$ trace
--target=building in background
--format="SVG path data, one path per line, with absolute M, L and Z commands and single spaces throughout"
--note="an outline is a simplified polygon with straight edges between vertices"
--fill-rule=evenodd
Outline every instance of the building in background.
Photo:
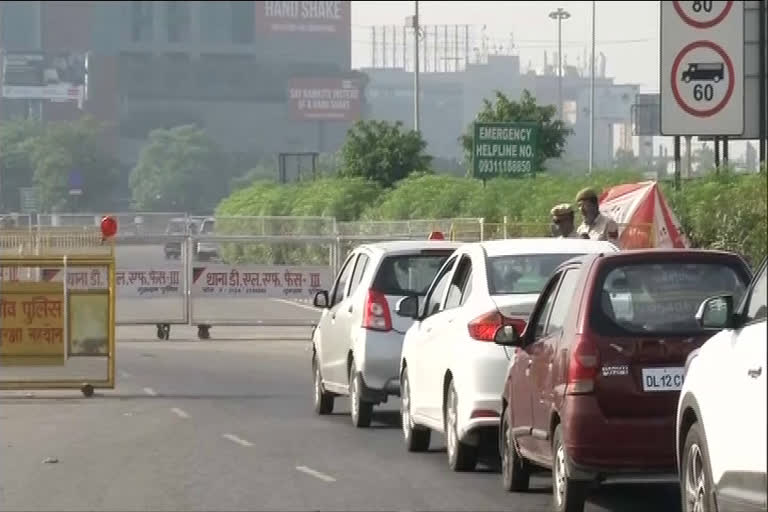
M 436 26 L 423 26 L 420 47 L 420 86 L 421 130 L 431 154 L 442 159 L 462 159 L 463 153 L 458 138 L 472 122 L 483 103 L 483 99 L 493 99 L 495 89 L 501 91 L 511 99 L 518 99 L 524 89 L 528 89 L 542 105 L 557 104 L 558 77 L 556 65 L 546 64 L 543 70 L 529 69 L 523 73 L 512 35 L 508 42 L 498 43 L 489 41 L 480 30 L 466 25 Z M 369 66 L 361 69 L 369 78 L 367 93 L 370 118 L 402 121 L 406 127 L 413 127 L 413 36 L 394 26 L 371 27 L 370 38 L 372 49 Z M 612 166 L 617 149 L 631 151 L 633 142 L 631 129 L 632 107 L 640 87 L 633 84 L 615 84 L 613 79 L 605 75 L 605 58 L 599 56 L 596 76 L 595 161 L 598 167 Z M 586 56 L 575 66 L 564 63 L 563 82 L 563 105 L 564 121 L 574 130 L 562 159 L 548 163 L 549 168 L 566 167 L 579 170 L 587 168 L 588 152 L 590 81 Z
M 79 1 L 5 1 L 0 3 L 0 44 L 9 73 L 5 76 L 0 108 L 0 119 L 34 116 L 45 120 L 74 120 L 87 112 L 110 126 L 109 141 L 127 171 L 134 165 L 150 130 L 192 123 L 202 127 L 227 150 L 274 156 L 282 152 L 327 152 L 337 150 L 352 122 L 363 116 L 365 78 L 351 70 L 351 6 L 349 1 L 286 2 L 272 1 Z M 53 71 L 62 58 L 83 61 L 87 54 L 87 72 L 75 89 L 62 81 L 47 84 L 33 65 Z

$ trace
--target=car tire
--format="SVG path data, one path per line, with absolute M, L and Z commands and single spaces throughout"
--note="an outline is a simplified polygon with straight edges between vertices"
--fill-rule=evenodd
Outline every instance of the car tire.
M 451 381 L 449 387 L 444 408 L 445 435 L 447 448 L 448 462 L 450 469 L 457 472 L 466 471 L 473 471 L 477 465 L 478 451 L 477 447 L 469 445 L 461 441 L 458 437 L 458 414 L 457 410 L 458 402 L 458 396 L 455 389 L 453 381 Z
M 706 512 L 716 512 L 713 489 L 711 471 L 705 439 L 700 424 L 696 422 L 692 424 L 686 435 L 681 461 L 680 474 L 680 486 L 681 490 L 682 512 L 692 512 L 697 509 Z
M 314 377 L 314 387 L 313 394 L 314 410 L 317 415 L 327 415 L 333 413 L 334 403 L 334 395 L 323 390 L 321 370 L 315 355 L 312 366 Z
M 415 424 L 411 413 L 410 386 L 406 367 L 403 371 L 401 378 L 401 421 L 404 440 L 406 447 L 409 452 L 424 452 L 428 450 L 431 438 L 431 430 Z
M 567 475 L 567 455 L 563 441 L 562 425 L 557 425 L 554 433 L 552 446 L 554 458 L 552 472 L 553 508 L 554 512 L 583 512 L 588 492 L 591 482 L 571 479 Z
M 519 455 L 514 439 L 512 435 L 512 430 L 507 417 L 507 410 L 502 411 L 501 438 L 502 477 L 503 488 L 508 492 L 523 492 L 529 490 L 530 476 L 530 467 L 526 460 Z
M 357 428 L 366 428 L 370 426 L 372 418 L 373 408 L 373 403 L 364 401 L 361 396 L 362 384 L 360 376 L 357 372 L 354 361 L 350 366 L 349 385 L 350 408 L 352 423 Z

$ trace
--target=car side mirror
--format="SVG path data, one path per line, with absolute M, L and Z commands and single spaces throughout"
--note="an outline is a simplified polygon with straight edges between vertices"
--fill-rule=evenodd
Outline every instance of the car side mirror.
M 512 325 L 503 325 L 498 328 L 494 336 L 494 341 L 497 345 L 506 346 L 522 346 L 522 339 L 520 334 L 518 331 L 516 326 Z
M 318 308 L 324 309 L 329 307 L 329 300 L 328 291 L 322 290 L 315 294 L 313 302 L 313 305 Z
M 725 296 L 711 297 L 702 302 L 697 311 L 695 317 L 699 325 L 704 328 L 721 329 L 732 327 L 734 318 L 733 309 L 733 298 L 730 294 Z
M 419 317 L 419 304 L 418 297 L 414 296 L 408 296 L 399 300 L 396 305 L 396 312 L 398 316 L 407 318 L 416 319 Z

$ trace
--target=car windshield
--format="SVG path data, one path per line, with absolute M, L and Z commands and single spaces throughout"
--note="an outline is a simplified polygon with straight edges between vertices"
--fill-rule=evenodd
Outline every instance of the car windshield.
M 185 223 L 182 221 L 171 221 L 168 226 L 168 230 L 167 230 L 169 234 L 183 234 L 185 231 Z
M 421 296 L 425 295 L 433 279 L 452 252 L 446 251 L 437 253 L 414 255 L 390 256 L 383 260 L 377 273 L 373 287 L 386 295 L 405 296 L 414 295 Z
M 626 330 L 637 333 L 658 332 L 690 332 L 700 330 L 695 315 L 701 303 L 709 297 L 721 295 L 733 295 L 735 305 L 742 297 L 746 288 L 746 276 L 742 276 L 732 267 L 719 263 L 688 263 L 671 262 L 667 263 L 623 265 L 613 268 L 604 277 L 598 287 L 600 306 L 598 310 L 601 317 L 597 324 L 606 320 Z
M 561 263 L 579 255 L 570 253 L 568 254 L 509 255 L 491 257 L 487 258 L 488 285 L 490 295 L 533 294 L 540 293 L 553 272 Z

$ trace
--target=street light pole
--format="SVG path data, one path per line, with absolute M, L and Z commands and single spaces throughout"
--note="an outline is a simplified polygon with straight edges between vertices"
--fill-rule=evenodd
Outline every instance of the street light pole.
M 596 32 L 595 11 L 595 0 L 592 0 L 592 28 L 591 51 L 590 74 L 590 103 L 589 110 L 590 114 L 589 123 L 589 154 L 588 175 L 592 174 L 594 163 L 594 146 L 595 96 L 595 36 Z
M 560 121 L 563 121 L 563 115 L 562 108 L 563 104 L 562 91 L 562 33 L 561 29 L 562 27 L 562 20 L 570 19 L 570 13 L 561 8 L 558 9 L 549 13 L 549 18 L 557 20 L 558 26 L 558 109 Z
M 415 0 L 415 14 L 413 19 L 414 39 L 414 122 L 414 128 L 416 132 L 420 132 L 420 118 L 419 97 L 420 93 L 419 72 L 419 4 L 418 0 Z

